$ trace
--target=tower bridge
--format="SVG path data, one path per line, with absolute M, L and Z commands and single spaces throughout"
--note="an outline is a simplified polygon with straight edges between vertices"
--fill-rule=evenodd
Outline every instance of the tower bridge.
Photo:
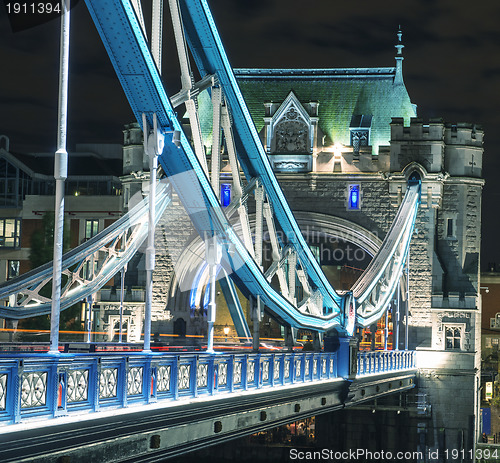
M 407 419 L 415 449 L 474 448 L 478 431 L 478 389 L 480 305 L 479 273 L 482 131 L 474 125 L 419 120 L 403 81 L 401 32 L 398 36 L 396 67 L 367 69 L 232 69 L 205 0 L 170 0 L 170 10 L 180 63 L 182 90 L 168 96 L 161 79 L 161 17 L 154 6 L 153 33 L 148 41 L 139 1 L 85 1 L 137 120 L 125 129 L 124 158 L 124 200 L 129 212 L 105 230 L 64 256 L 61 271 L 66 277 L 60 297 L 60 310 L 100 293 L 99 316 L 113 338 L 117 318 L 101 287 L 133 263 L 145 242 L 146 299 L 127 315 L 143 324 L 144 350 L 139 352 L 93 353 L 3 354 L 0 358 L 0 418 L 5 424 L 6 461 L 55 461 L 63 456 L 79 462 L 106 451 L 108 461 L 152 461 L 275 426 L 306 416 L 323 415 L 323 427 L 356 426 L 357 406 L 415 388 L 426 397 L 426 407 Z M 44 289 L 52 285 L 52 263 L 0 285 L 0 316 L 12 320 L 50 313 L 53 302 Z M 207 352 L 167 353 L 151 352 L 151 333 L 204 337 Z M 221 335 L 225 320 L 236 335 L 252 342 L 253 353 L 237 350 L 214 353 L 214 335 Z M 284 339 L 285 351 L 270 351 L 259 348 L 263 333 Z M 309 335 L 314 351 L 297 350 L 298 333 Z M 190 62 L 195 62 L 202 80 L 195 82 Z M 37 449 L 32 442 L 44 442 L 49 432 L 51 445 Z M 346 430 L 346 446 L 359 444 Z M 185 118 L 178 118 L 180 104 L 185 106 Z M 326 413 L 346 408 L 348 414 Z M 88 412 L 92 420 L 78 423 Z

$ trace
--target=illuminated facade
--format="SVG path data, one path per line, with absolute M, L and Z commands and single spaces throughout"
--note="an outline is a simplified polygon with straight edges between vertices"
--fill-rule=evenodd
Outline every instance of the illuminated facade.
M 481 213 L 483 132 L 479 126 L 463 123 L 451 124 L 437 118 L 426 122 L 418 118 L 403 81 L 401 47 L 398 41 L 395 67 L 368 69 L 235 69 L 237 79 L 273 169 L 301 228 L 318 257 L 324 273 L 336 288 L 348 290 L 367 264 L 390 227 L 411 173 L 417 171 L 422 183 L 422 198 L 410 251 L 409 280 L 402 281 L 401 307 L 408 305 L 408 313 L 392 304 L 390 318 L 359 334 L 365 347 L 384 348 L 385 326 L 389 331 L 389 347 L 417 349 L 420 372 L 418 386 L 420 404 L 415 416 L 408 418 L 419 440 L 419 449 L 439 449 L 445 444 L 450 448 L 472 448 L 478 429 L 478 393 L 480 358 L 480 329 L 479 262 Z M 202 264 L 193 257 L 202 248 L 194 244 L 183 253 L 176 242 L 157 237 L 157 247 L 165 249 L 166 268 L 179 273 L 174 277 L 162 270 L 155 271 L 157 281 L 169 289 L 157 294 L 158 311 L 168 309 L 174 321 L 179 318 L 186 322 L 188 334 L 203 328 L 203 290 L 191 306 L 189 277 Z M 164 237 L 174 233 L 181 234 L 184 247 L 192 231 L 187 223 L 181 233 L 164 222 L 162 232 Z M 200 112 L 211 113 L 210 99 L 202 94 L 199 98 Z M 205 123 L 203 130 L 206 146 L 211 147 L 211 127 Z M 230 184 L 229 165 L 223 172 L 224 184 Z M 371 244 L 360 241 L 358 236 L 371 236 Z M 177 265 L 170 258 L 177 252 L 180 256 Z M 351 424 L 356 427 L 356 415 L 353 411 Z M 353 446 L 362 446 L 362 442 L 352 441 Z

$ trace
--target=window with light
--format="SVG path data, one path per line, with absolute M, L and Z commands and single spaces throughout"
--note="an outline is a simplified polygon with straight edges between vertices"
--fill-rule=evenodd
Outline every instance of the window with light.
M 20 246 L 21 226 L 21 219 L 13 218 L 5 218 L 0 220 L 0 248 L 17 248 Z
M 93 237 L 98 233 L 99 229 L 99 224 L 98 220 L 86 220 L 85 233 L 85 239 L 89 239 Z
M 462 327 L 458 326 L 451 326 L 447 325 L 449 326 L 444 326 L 445 340 L 445 350 L 461 350 L 462 346 Z

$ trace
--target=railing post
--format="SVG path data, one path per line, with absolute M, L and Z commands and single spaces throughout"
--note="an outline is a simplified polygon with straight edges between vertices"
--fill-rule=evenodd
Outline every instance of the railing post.
M 174 356 L 174 361 L 172 365 L 171 379 L 173 391 L 173 394 L 174 400 L 178 400 L 179 394 L 179 383 L 178 385 L 179 379 L 179 370 L 178 372 L 179 366 L 179 356 Z
M 273 354 L 271 356 L 272 364 L 272 368 L 271 365 L 271 361 L 269 362 L 270 378 L 271 386 L 274 387 L 275 380 L 274 377 L 275 368 L 276 356 L 277 355 Z
M 234 374 L 235 356 L 231 354 L 228 358 L 227 365 L 227 374 L 228 388 L 230 392 L 234 392 Z
M 89 375 L 89 396 L 91 393 L 92 397 L 93 411 L 96 412 L 99 410 L 100 406 L 99 400 L 100 398 L 100 389 L 101 361 L 101 357 L 95 357 L 94 360 L 93 366 Z
M 409 267 L 410 255 L 408 251 L 408 254 L 406 264 L 406 294 L 405 317 L 405 350 L 408 350 L 409 332 L 409 277 Z
M 121 394 L 122 405 L 125 409 L 128 405 L 128 379 L 129 361 L 128 357 L 124 357 L 120 363 L 119 366 L 117 378 L 118 382 L 117 389 L 117 394 Z
M 151 357 L 149 359 L 149 376 L 150 384 L 148 384 L 149 391 L 148 398 L 148 403 L 153 403 L 157 402 L 158 376 L 158 363 L 156 360 L 154 363 Z
M 67 414 L 67 373 L 66 369 L 55 364 L 56 390 L 55 396 L 56 402 L 54 409 L 54 416 L 61 416 Z
M 338 358 L 338 375 L 346 379 L 354 379 L 357 371 L 357 343 L 356 339 L 352 338 L 339 338 L 340 345 L 337 352 Z
M 242 367 L 241 371 L 242 376 L 241 381 L 243 390 L 247 390 L 248 382 L 248 355 L 244 355 L 242 359 Z
M 257 384 L 257 388 L 262 388 L 263 376 L 262 378 L 263 372 L 262 358 L 260 354 L 257 354 L 256 369 Z
M 195 365 L 194 363 L 195 373 L 195 377 L 194 390 L 193 388 L 195 398 L 198 397 L 198 382 L 199 366 L 200 360 L 198 354 L 195 359 Z M 207 387 L 210 391 L 209 379 L 208 375 L 210 374 L 209 367 L 207 367 Z
M 12 373 L 13 377 L 11 383 L 14 392 L 14 396 L 12 404 L 12 409 L 13 423 L 15 424 L 20 422 L 21 418 L 20 409 L 21 405 L 22 383 L 22 375 L 24 368 L 24 364 L 22 359 L 17 362 L 16 368 L 12 368 Z

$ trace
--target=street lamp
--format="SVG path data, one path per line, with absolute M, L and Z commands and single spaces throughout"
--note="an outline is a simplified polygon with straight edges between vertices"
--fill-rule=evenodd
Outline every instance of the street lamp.
M 228 325 L 227 324 L 226 322 L 225 328 L 224 326 L 223 330 L 225 337 L 225 342 L 227 342 L 227 337 L 229 333 L 230 329 Z

